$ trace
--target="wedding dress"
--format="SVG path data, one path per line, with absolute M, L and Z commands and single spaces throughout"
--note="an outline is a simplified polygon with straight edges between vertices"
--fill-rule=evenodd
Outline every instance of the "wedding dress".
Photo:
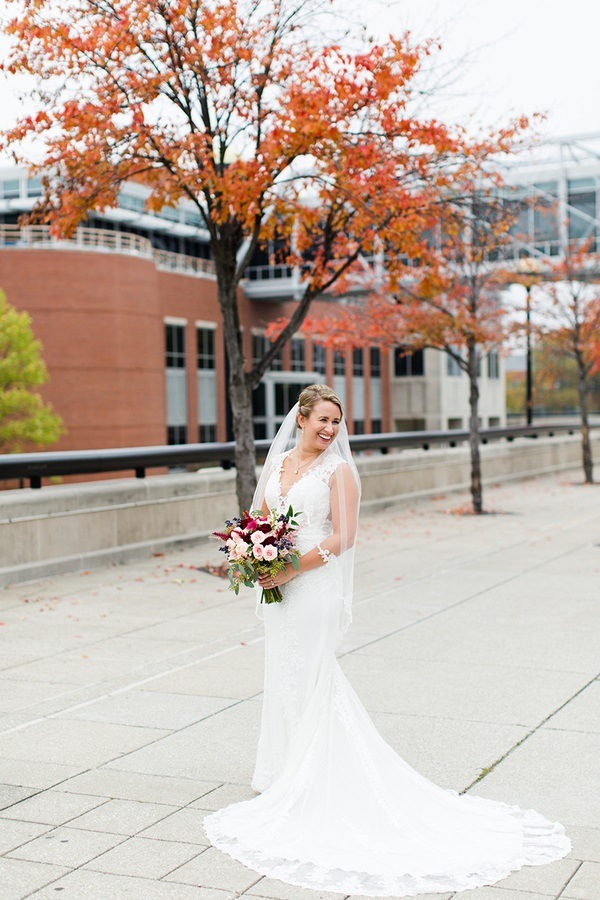
M 302 887 L 345 894 L 400 897 L 461 890 L 494 883 L 525 865 L 539 865 L 561 858 L 571 850 L 562 825 L 548 821 L 536 812 L 441 789 L 420 776 L 383 741 L 334 657 L 341 619 L 345 616 L 340 564 L 333 556 L 324 565 L 301 574 L 283 586 L 284 601 L 263 607 L 265 626 L 265 687 L 261 729 L 253 787 L 261 793 L 254 799 L 231 805 L 204 818 L 205 828 L 213 845 L 262 875 Z M 331 532 L 330 481 L 337 467 L 345 464 L 339 456 L 328 453 L 281 497 L 281 470 L 285 454 L 281 454 L 272 467 L 264 492 L 269 506 L 285 510 L 289 504 L 302 513 L 297 545 L 303 554 L 317 545 Z

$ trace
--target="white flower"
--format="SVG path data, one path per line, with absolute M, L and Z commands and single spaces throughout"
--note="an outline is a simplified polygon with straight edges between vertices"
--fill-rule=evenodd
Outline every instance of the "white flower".
M 255 544 L 253 548 L 253 554 L 256 559 L 262 559 L 264 555 L 265 548 L 263 548 L 262 544 Z
M 264 541 L 266 534 L 260 531 L 256 531 L 251 536 L 251 540 L 254 545 L 260 544 Z
M 272 545 L 266 545 L 263 549 L 263 556 L 266 561 L 271 561 L 278 557 L 278 552 L 276 547 Z

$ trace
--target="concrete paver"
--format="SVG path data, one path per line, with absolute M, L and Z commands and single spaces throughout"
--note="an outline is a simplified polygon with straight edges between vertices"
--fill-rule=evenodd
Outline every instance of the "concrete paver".
M 3 893 L 3 900 L 21 900 L 32 895 L 38 888 L 55 882 L 68 871 L 65 867 L 57 865 L 51 865 L 8 858 L 3 856 L 0 860 L 0 881 Z
M 61 785 L 61 790 L 66 792 L 94 794 L 115 799 L 136 800 L 140 802 L 174 804 L 181 808 L 219 787 L 221 783 L 194 780 L 180 779 L 100 768 L 95 770 L 86 772 L 64 781 Z
M 0 821 L 0 855 L 7 853 L 51 830 L 52 826 L 29 822 L 25 822 L 10 820 Z
M 67 826 L 54 829 L 6 854 L 8 859 L 17 859 L 64 866 L 72 868 L 82 865 L 124 840 L 123 836 L 113 834 L 83 831 Z
M 57 826 L 62 825 L 107 802 L 107 798 L 95 796 L 75 795 L 67 794 L 57 790 L 40 792 L 29 798 L 15 804 L 0 813 L 0 819 L 20 820 Z
M 88 863 L 87 869 L 113 874 L 140 876 L 147 878 L 160 879 L 176 870 L 204 849 L 187 843 L 180 843 L 172 841 L 160 841 L 149 838 L 131 837 Z
M 262 877 L 230 857 L 222 853 L 213 847 L 209 847 L 189 862 L 169 874 L 165 880 L 220 889 L 225 885 L 229 888 L 241 893 L 257 883 Z
M 71 821 L 70 826 L 75 828 L 132 836 L 161 820 L 173 812 L 177 811 L 177 807 L 160 804 L 155 804 L 130 800 L 113 799 Z
M 238 895 L 232 891 L 224 891 L 151 880 L 147 878 L 117 875 L 92 871 L 85 869 L 78 869 L 68 874 L 51 885 L 33 894 L 37 900 L 55 900 L 58 896 L 72 900 L 234 900 Z M 56 893 L 60 889 L 62 894 Z
M 203 847 L 210 845 L 203 828 L 203 819 L 206 814 L 204 809 L 190 807 L 179 810 L 163 819 L 141 832 L 140 836 L 161 840 L 174 841 L 199 845 Z
M 3 648 L 0 658 L 0 900 L 64 896 L 79 900 L 224 900 L 245 896 L 275 900 L 318 900 L 321 894 L 260 877 L 209 846 L 200 824 L 205 811 L 248 797 L 260 716 L 264 645 L 251 591 L 234 598 L 223 581 L 198 570 L 207 561 L 222 561 L 214 545 L 205 544 L 163 556 L 7 588 L 0 592 Z M 466 893 L 472 900 L 600 900 L 600 659 L 600 489 L 584 490 L 562 475 L 489 489 L 486 501 L 495 514 L 477 518 L 451 513 L 463 504 L 462 497 L 440 497 L 364 517 L 358 549 L 354 623 L 340 652 L 341 664 L 386 740 L 416 769 L 443 786 L 537 809 L 567 826 L 574 845 L 570 857 L 548 866 L 524 869 L 494 886 Z
M 598 895 L 598 886 L 600 883 L 600 863 L 590 862 L 583 862 L 573 877 L 569 882 L 561 895 L 561 900 L 588 900 Z

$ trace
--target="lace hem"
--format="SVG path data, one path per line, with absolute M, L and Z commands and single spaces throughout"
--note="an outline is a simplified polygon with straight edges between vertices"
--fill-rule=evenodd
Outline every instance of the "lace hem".
M 549 822 L 534 810 L 525 810 L 495 801 L 485 801 L 497 808 L 503 808 L 513 816 L 522 820 L 523 844 L 520 856 L 464 874 L 422 875 L 360 872 L 326 868 L 308 861 L 274 858 L 264 851 L 245 846 L 227 831 L 226 818 L 229 807 L 211 814 L 204 819 L 204 828 L 209 839 L 214 846 L 258 873 L 295 886 L 316 890 L 376 897 L 412 897 L 428 893 L 457 892 L 494 884 L 526 865 L 543 865 L 562 858 L 570 852 L 571 844 L 561 824 Z M 477 801 L 481 798 L 464 798 Z

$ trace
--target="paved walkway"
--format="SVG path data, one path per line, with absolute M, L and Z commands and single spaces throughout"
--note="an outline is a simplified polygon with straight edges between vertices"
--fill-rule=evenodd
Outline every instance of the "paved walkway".
M 0 900 L 67 898 L 74 900 L 226 900 L 233 897 L 336 900 L 337 896 L 296 889 L 259 876 L 205 844 L 200 824 L 205 811 L 248 796 L 261 703 L 262 641 L 250 591 L 236 600 L 222 581 L 195 568 L 218 557 L 214 544 L 197 549 L 5 589 L 0 596 Z M 466 498 L 443 497 L 364 519 L 361 532 L 355 621 L 345 644 L 342 665 L 385 738 L 417 769 L 443 786 L 534 808 L 565 823 L 575 845 L 570 857 L 545 867 L 525 869 L 497 885 L 460 895 L 471 900 L 600 899 L 600 489 L 575 485 L 575 474 L 491 489 L 486 497 L 495 514 L 479 518 L 448 513 Z

